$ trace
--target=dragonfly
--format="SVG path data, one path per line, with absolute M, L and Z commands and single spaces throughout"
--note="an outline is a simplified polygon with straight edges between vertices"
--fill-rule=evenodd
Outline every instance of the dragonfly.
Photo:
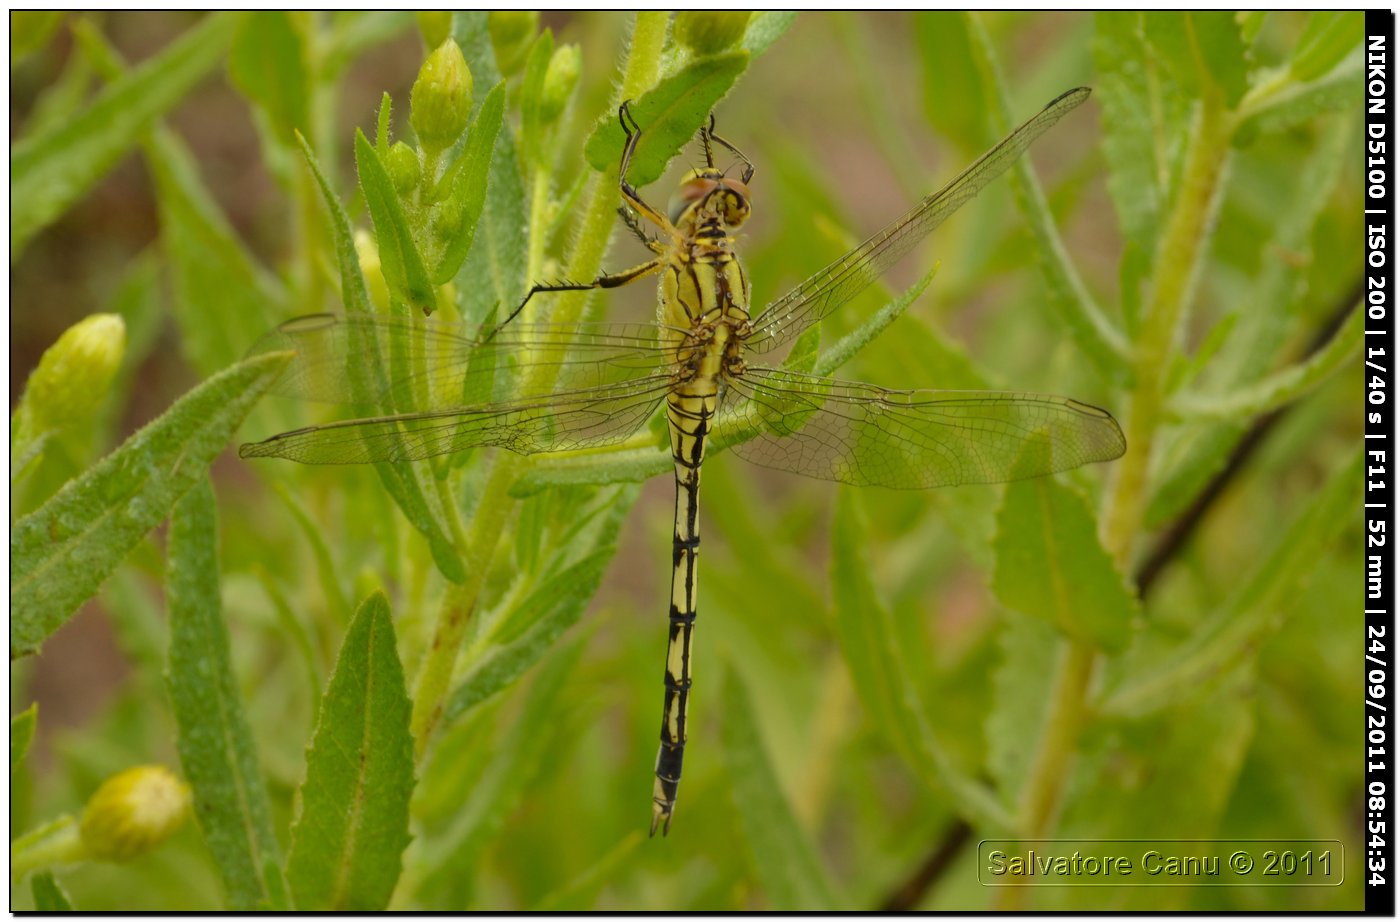
M 509 321 L 472 330 L 381 316 L 320 314 L 287 321 L 253 350 L 295 352 L 274 391 L 303 399 L 373 408 L 380 414 L 302 428 L 240 447 L 243 458 L 278 457 L 315 465 L 414 461 L 489 446 L 528 455 L 594 449 L 630 440 L 663 408 L 676 486 L 662 725 L 653 787 L 651 834 L 669 832 L 682 772 L 692 687 L 692 643 L 697 611 L 699 485 L 707 446 L 723 447 L 753 464 L 856 486 L 921 489 L 1042 476 L 1122 456 L 1126 440 L 1107 411 L 1066 397 L 1011 392 L 891 389 L 816 375 L 761 361 L 846 304 L 1020 157 L 1034 141 L 1090 96 L 1083 87 L 1063 93 L 911 210 L 754 315 L 750 311 L 750 282 L 736 251 L 735 234 L 750 215 L 754 165 L 734 145 L 715 134 L 713 116 L 697 133 L 705 164 L 686 173 L 666 213 L 648 203 L 625 177 L 643 130 L 624 102 L 618 115 L 626 140 L 618 173 L 622 218 L 653 256 L 636 267 L 583 282 L 536 284 L 520 304 L 549 291 L 607 289 L 659 275 L 657 322 L 554 324 Z M 722 170 L 716 166 L 716 147 L 728 151 L 735 161 Z

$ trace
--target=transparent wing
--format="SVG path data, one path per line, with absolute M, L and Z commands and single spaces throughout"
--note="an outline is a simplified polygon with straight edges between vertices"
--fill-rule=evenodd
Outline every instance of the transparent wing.
M 1082 87 L 1064 93 L 998 143 L 944 187 L 929 196 L 904 215 L 764 309 L 754 320 L 755 333 L 745 342 L 749 349 L 762 354 L 788 342 L 812 325 L 827 316 L 864 289 L 985 186 L 1008 169 L 1038 137 L 1091 95 L 1089 88 Z
M 654 324 L 510 325 L 490 336 L 429 322 L 387 317 L 320 314 L 297 318 L 284 323 L 253 346 L 252 353 L 288 350 L 297 353 L 271 391 L 287 396 L 319 402 L 360 405 L 387 414 L 442 410 L 532 396 L 519 390 L 532 376 L 515 373 L 548 366 L 546 393 L 574 391 L 643 378 L 668 365 L 668 359 L 657 338 Z
M 995 483 L 1043 475 L 1121 456 L 1126 444 L 1114 417 L 1102 410 L 1064 397 L 998 392 L 921 390 L 898 391 L 767 368 L 751 368 L 731 385 L 716 428 L 716 446 L 732 445 L 734 453 L 757 465 L 850 484 L 916 489 L 975 483 Z
M 672 382 L 670 374 L 654 374 L 645 377 L 537 398 L 524 397 L 492 404 L 345 421 L 291 431 L 240 448 L 240 457 L 279 457 L 310 464 L 347 464 L 419 460 L 481 446 L 502 447 L 522 454 L 583 448 L 622 441 L 639 429 L 652 414 Z

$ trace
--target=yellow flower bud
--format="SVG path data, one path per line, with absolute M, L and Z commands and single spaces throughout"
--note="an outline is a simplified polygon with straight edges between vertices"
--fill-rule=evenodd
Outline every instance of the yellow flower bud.
M 752 13 L 745 11 L 710 11 L 684 11 L 677 14 L 673 26 L 673 35 L 678 43 L 698 55 L 716 54 L 730 48 L 742 38 Z
M 109 861 L 127 861 L 152 850 L 171 836 L 184 823 L 191 801 L 190 790 L 184 782 L 162 765 L 147 765 L 130 768 L 110 778 L 101 785 L 88 801 L 80 823 L 81 840 L 90 857 Z
M 545 123 L 553 122 L 563 110 L 578 81 L 581 69 L 581 52 L 577 45 L 569 44 L 557 48 L 551 58 L 547 68 L 542 91 L 541 104 L 541 117 Z
M 406 143 L 400 141 L 393 144 L 388 151 L 385 166 L 397 192 L 402 196 L 407 194 L 417 187 L 422 177 L 422 171 L 417 152 Z
M 460 136 L 467 126 L 472 102 L 473 78 L 457 42 L 448 38 L 432 52 L 422 66 L 410 93 L 410 122 L 424 151 L 434 152 L 446 149 Z
M 121 317 L 114 314 L 94 314 L 67 329 L 41 358 L 38 366 L 30 376 L 23 399 L 23 404 L 35 433 L 84 422 L 95 413 L 120 365 L 126 346 L 125 326 Z
M 364 229 L 357 229 L 353 238 L 361 271 L 371 299 L 376 307 L 382 312 L 387 310 L 389 303 L 389 294 L 386 281 L 383 274 L 379 253 L 372 235 Z
M 519 70 L 525 62 L 528 50 L 539 28 L 539 11 L 493 11 L 488 16 L 488 28 L 498 68 L 505 77 Z
M 428 48 L 436 48 L 450 37 L 453 15 L 450 10 L 422 10 L 414 12 L 421 33 Z

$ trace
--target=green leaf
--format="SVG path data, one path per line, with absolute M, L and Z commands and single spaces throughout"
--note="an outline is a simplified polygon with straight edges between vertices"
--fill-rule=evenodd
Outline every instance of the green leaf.
M 615 544 L 593 552 L 577 564 L 546 580 L 521 604 L 515 616 L 527 620 L 530 625 L 521 636 L 503 644 L 491 645 L 483 656 L 466 658 L 471 665 L 449 699 L 444 716 L 451 721 L 509 685 L 539 660 L 565 631 L 579 620 L 601 582 L 602 576 L 616 551 Z
M 488 192 L 488 176 L 497 139 L 503 121 L 505 100 L 505 83 L 500 81 L 489 93 L 468 130 L 463 151 L 443 178 L 448 198 L 447 206 L 460 216 L 456 229 L 443 248 L 432 274 L 434 284 L 444 284 L 454 278 L 471 249 Z
M 37 722 L 37 702 L 30 705 L 27 709 L 11 718 L 10 737 L 10 771 L 12 775 L 23 761 L 33 738 Z
M 1112 652 L 1126 647 L 1139 605 L 1097 538 L 1095 521 L 1083 497 L 1051 478 L 1045 477 L 1008 484 L 997 518 L 997 532 L 993 544 L 996 560 L 991 587 L 1003 605 L 1049 622 L 1065 634 Z
M 442 841 L 428 844 L 435 859 L 433 870 L 427 876 L 419 892 L 432 895 L 438 905 L 465 905 L 481 853 L 498 833 L 507 816 L 516 808 L 554 742 L 560 705 L 568 679 L 582 652 L 586 635 L 565 642 L 542 663 L 532 679 L 521 708 L 503 736 L 493 742 L 488 767 L 456 815 Z M 429 772 L 452 769 L 433 763 Z
M 128 152 L 160 115 L 171 108 L 216 65 L 236 21 L 234 14 L 214 13 L 148 61 L 109 85 L 91 105 L 70 119 L 54 122 L 45 132 L 22 139 L 12 147 L 10 166 L 11 214 L 11 260 L 16 260 L 34 234 L 52 222 Z
M 1154 51 L 1178 83 L 1193 96 L 1204 96 L 1208 87 L 1219 88 L 1227 108 L 1232 108 L 1240 101 L 1248 87 L 1248 51 L 1233 11 L 1215 10 L 1191 11 L 1151 11 L 1144 14 L 1145 34 Z
M 1287 600 L 1341 530 L 1353 522 L 1363 474 L 1363 448 L 1358 448 L 1346 461 L 1338 466 L 1306 507 L 1274 541 L 1268 555 L 1261 559 L 1231 598 L 1194 631 L 1187 643 L 1176 645 L 1163 661 L 1137 670 L 1106 689 L 1103 708 L 1107 713 L 1137 715 L 1168 705 L 1184 693 L 1226 673 L 1244 657 L 1251 655 L 1265 632 L 1276 628 L 1276 617 L 1288 611 Z
M 1095 86 L 1095 100 L 1101 108 L 1102 149 L 1108 167 L 1107 184 L 1123 234 L 1143 253 L 1154 253 L 1161 211 L 1169 191 L 1165 186 L 1170 171 L 1162 159 L 1168 156 L 1164 139 L 1176 137 L 1174 111 L 1180 107 L 1169 98 L 1159 98 L 1142 29 L 1142 13 L 1137 11 L 1097 11 L 1095 15 L 1094 62 L 1099 76 Z
M 10 14 L 10 64 L 11 72 L 26 57 L 44 47 L 57 30 L 63 19 L 63 12 L 56 10 L 13 10 Z
M 35 906 L 35 911 L 40 913 L 69 912 L 75 911 L 71 901 L 51 871 L 42 871 L 35 874 L 31 881 L 31 885 Z
M 910 305 L 926 290 L 938 272 L 940 265 L 936 265 L 920 279 L 824 352 L 814 363 L 811 370 L 813 374 L 825 376 L 833 373 L 851 359 L 905 312 Z
M 897 644 L 898 633 L 889 610 L 876 595 L 868 551 L 868 527 L 858 491 L 839 489 L 832 531 L 832 560 L 831 583 L 837 638 L 858 697 L 875 728 L 926 783 L 941 785 L 961 805 L 959 809 L 979 822 L 1006 827 L 1008 818 L 986 789 L 965 775 L 937 739 L 906 662 L 901 657 Z
M 393 297 L 416 308 L 430 312 L 436 305 L 434 289 L 393 184 L 378 154 L 361 131 L 356 131 L 355 153 L 360 182 L 374 226 L 383 273 Z
M 1249 386 L 1220 395 L 1191 393 L 1178 396 L 1170 405 L 1173 413 L 1186 417 L 1246 420 L 1279 408 L 1304 396 L 1349 364 L 1360 351 L 1364 336 L 1365 309 L 1359 304 L 1324 347 L 1305 360 L 1266 377 Z
M 748 64 L 751 55 L 741 50 L 693 59 L 680 70 L 662 80 L 633 103 L 630 110 L 643 132 L 631 162 L 627 179 L 638 187 L 644 187 L 660 177 L 670 161 L 692 137 L 717 103 L 724 97 Z M 610 112 L 600 118 L 584 148 L 585 158 L 596 170 L 607 170 L 619 162 L 624 147 L 624 135 L 616 113 Z
M 280 281 L 265 270 L 248 251 L 204 183 L 189 149 L 176 134 L 161 128 L 155 131 L 146 147 L 147 161 L 155 182 L 161 226 L 161 241 L 173 282 L 172 307 L 181 332 L 180 343 L 185 356 L 200 373 L 210 375 L 236 361 L 274 319 L 284 316 L 288 294 Z
M 1312 12 L 1296 51 L 1288 66 L 1290 74 L 1298 81 L 1307 82 L 1328 73 L 1363 41 L 1365 30 L 1365 14 L 1359 10 Z
M 375 911 L 385 909 L 401 872 L 401 856 L 410 839 L 408 828 L 409 801 L 414 785 L 413 745 L 409 730 L 411 708 L 398 655 L 388 601 L 377 591 L 360 606 L 349 628 L 322 701 L 316 728 L 307 755 L 306 778 L 300 789 L 301 812 L 293 827 L 287 876 L 298 910 Z
M 11 538 L 11 603 L 10 642 L 12 658 L 32 653 L 88 599 L 134 546 L 169 513 L 177 500 L 201 478 L 254 403 L 280 373 L 290 356 L 279 353 L 253 357 L 206 381 L 179 399 L 172 407 L 75 480 L 69 482 L 41 508 L 14 523 Z
M 749 878 L 764 889 L 770 911 L 830 911 L 841 907 L 829 885 L 830 873 L 823 867 L 809 835 L 802 829 L 783 791 L 764 747 L 755 717 L 755 708 L 742 681 L 730 666 L 725 668 L 721 683 L 721 710 L 725 715 L 723 740 L 731 787 L 750 863 Z
M 203 476 L 174 510 L 167 548 L 167 586 L 171 636 L 167 681 L 178 731 L 177 743 L 184 775 L 193 790 L 194 811 L 228 892 L 229 906 L 237 911 L 273 905 L 262 872 L 267 861 L 280 862 L 278 842 L 272 828 L 266 789 L 232 665 L 229 636 L 221 610 L 214 493 Z
M 1259 136 L 1284 132 L 1324 114 L 1344 110 L 1354 105 L 1357 87 L 1363 79 L 1363 67 L 1359 63 L 1355 66 L 1347 66 L 1311 83 L 1293 84 L 1243 111 L 1241 120 L 1232 139 L 1235 145 L 1247 145 L 1257 140 Z
M 965 151 L 974 151 L 983 139 L 986 109 L 981 82 L 977 77 L 966 17 L 957 12 L 943 11 L 926 11 L 916 16 L 913 25 L 921 69 L 921 98 L 923 113 L 929 124 Z
M 441 511 L 430 506 L 415 467 L 408 463 L 381 463 L 374 466 L 381 481 L 409 521 L 427 540 L 435 563 L 447 579 L 460 584 L 466 577 L 464 566 L 441 521 Z M 341 280 L 341 294 L 347 313 L 354 315 L 367 315 L 373 312 L 355 249 L 348 217 L 304 138 L 298 135 L 303 153 L 320 189 L 329 215 Z M 383 368 L 362 369 L 365 374 L 383 374 Z
M 278 10 L 255 10 L 243 18 L 230 51 L 229 75 L 245 96 L 261 108 L 282 141 L 289 144 L 295 131 L 306 131 L 308 124 L 307 106 L 312 94 L 311 78 L 306 64 L 303 37 L 293 20 L 293 14 Z
M 1034 742 L 1044 738 L 1063 641 L 1053 626 L 1038 618 L 1007 609 L 997 627 L 1000 661 L 993 675 L 993 694 L 986 713 L 987 767 L 1005 803 L 1015 807 L 1030 777 L 1035 750 Z
M 521 126 L 520 136 L 522 156 L 527 167 L 527 171 L 545 168 L 544 129 L 541 104 L 545 77 L 550 60 L 554 52 L 554 40 L 551 30 L 545 29 L 534 41 L 527 57 L 520 90 Z
M 798 16 L 795 11 L 770 11 L 755 11 L 751 16 L 740 44 L 753 58 L 762 54 L 785 33 Z
M 1048 286 L 1047 300 L 1075 341 L 1101 374 L 1111 379 L 1123 377 L 1129 348 L 1121 332 L 1105 315 L 1092 296 L 1070 257 L 1028 156 L 1020 157 L 1012 168 L 1014 191 L 1019 205 L 1029 224 L 1041 269 Z M 1016 122 L 1011 118 L 1007 90 L 996 61 L 993 44 L 979 18 L 968 14 L 975 58 L 979 65 L 986 98 L 991 100 L 992 123 L 1002 132 L 1009 131 Z

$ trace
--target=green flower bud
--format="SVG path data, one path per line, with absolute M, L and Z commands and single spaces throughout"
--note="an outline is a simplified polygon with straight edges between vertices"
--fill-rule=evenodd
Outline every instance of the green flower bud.
M 460 136 L 467 126 L 472 102 L 473 78 L 460 49 L 454 40 L 448 39 L 438 46 L 425 61 L 411 90 L 410 122 L 423 148 L 430 152 L 445 150 Z
M 673 26 L 673 36 L 678 43 L 698 55 L 718 54 L 736 44 L 744 34 L 752 13 L 745 11 L 712 11 L 684 11 L 676 14 Z
M 191 801 L 190 790 L 184 782 L 162 765 L 144 765 L 126 770 L 106 780 L 87 802 L 80 824 L 81 840 L 90 857 L 109 861 L 126 861 L 150 851 L 170 837 L 184 823 Z
M 539 11 L 493 11 L 488 16 L 488 28 L 498 67 L 502 74 L 508 76 L 515 73 L 524 65 L 529 47 L 539 29 Z
M 437 48 L 450 37 L 453 17 L 451 10 L 428 10 L 426 11 L 416 11 L 415 15 L 421 33 L 428 48 Z
M 356 229 L 354 237 L 354 242 L 361 271 L 371 299 L 381 312 L 387 311 L 389 303 L 389 292 L 382 270 L 381 260 L 375 243 L 371 234 L 363 229 Z
M 569 44 L 557 48 L 550 59 L 544 80 L 541 102 L 541 118 L 546 123 L 553 122 L 559 116 L 578 82 L 581 69 L 581 53 L 577 45 Z
M 385 166 L 396 190 L 402 195 L 406 195 L 418 186 L 422 176 L 422 171 L 418 153 L 406 143 L 399 141 L 390 146 Z
M 23 405 L 34 433 L 83 422 L 95 413 L 120 365 L 126 345 L 125 325 L 121 317 L 114 314 L 94 314 L 71 327 L 46 351 L 29 379 L 23 399 Z
M 446 242 L 455 237 L 461 227 L 465 214 L 465 207 L 459 196 L 449 194 L 447 198 L 438 203 L 433 209 L 431 223 L 434 234 L 440 242 Z

